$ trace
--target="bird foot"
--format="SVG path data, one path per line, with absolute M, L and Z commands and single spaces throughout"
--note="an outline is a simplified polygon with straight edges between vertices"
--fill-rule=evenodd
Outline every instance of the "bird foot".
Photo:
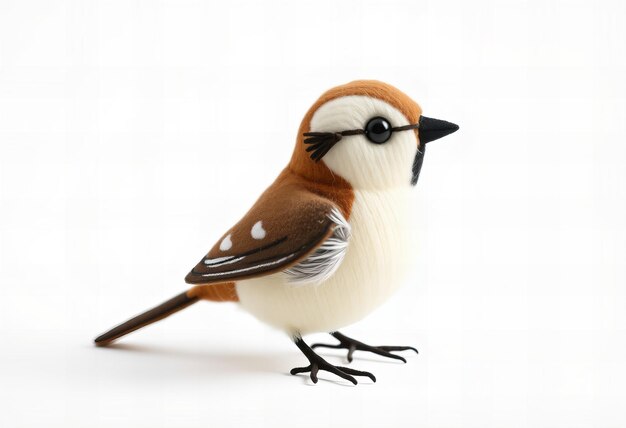
M 346 336 L 338 332 L 334 332 L 330 334 L 337 339 L 340 343 L 335 345 L 316 343 L 311 346 L 312 349 L 316 348 L 347 349 L 348 351 L 347 358 L 348 362 L 353 362 L 353 355 L 355 351 L 366 351 L 389 358 L 399 360 L 406 363 L 406 359 L 399 355 L 393 353 L 390 351 L 400 351 L 411 350 L 418 354 L 418 351 L 416 348 L 409 346 L 371 346 Z
M 355 385 L 359 384 L 358 383 L 354 376 L 364 376 L 369 377 L 373 382 L 377 382 L 375 376 L 371 373 L 365 371 L 361 371 L 345 367 L 334 366 L 315 353 L 301 338 L 296 340 L 296 344 L 309 361 L 310 365 L 303 367 L 298 367 L 291 370 L 290 373 L 294 375 L 301 373 L 310 373 L 310 377 L 313 383 L 317 383 L 318 379 L 317 375 L 320 370 L 329 372 L 334 374 L 337 376 L 349 381 Z

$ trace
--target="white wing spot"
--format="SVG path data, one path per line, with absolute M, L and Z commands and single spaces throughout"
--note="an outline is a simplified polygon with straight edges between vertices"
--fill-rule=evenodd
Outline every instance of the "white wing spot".
M 232 247 L 231 234 L 229 234 L 224 238 L 220 244 L 220 245 L 219 249 L 222 251 L 226 251 L 230 249 Z
M 257 221 L 253 226 L 251 230 L 251 235 L 254 239 L 259 240 L 264 239 L 266 235 L 266 231 L 263 229 L 262 225 L 262 221 Z

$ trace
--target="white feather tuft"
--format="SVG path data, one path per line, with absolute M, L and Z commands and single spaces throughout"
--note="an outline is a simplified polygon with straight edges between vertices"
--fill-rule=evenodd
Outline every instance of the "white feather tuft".
M 325 240 L 314 252 L 301 262 L 285 270 L 289 283 L 298 285 L 315 283 L 318 284 L 323 282 L 332 276 L 338 268 L 343 260 L 348 247 L 349 241 L 351 234 L 351 226 L 343 216 L 337 209 L 333 209 L 328 216 L 331 221 L 336 225 L 332 236 Z

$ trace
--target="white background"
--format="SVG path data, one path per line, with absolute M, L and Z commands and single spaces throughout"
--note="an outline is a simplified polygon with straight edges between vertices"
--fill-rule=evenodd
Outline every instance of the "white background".
M 0 427 L 175 427 L 408 426 L 431 427 L 625 427 L 626 371 L 626 3 L 619 1 L 280 1 L 0 1 Z M 352 387 L 326 374 L 316 387 L 305 376 L 291 377 L 288 370 L 306 361 L 284 335 L 261 324 L 232 304 L 202 303 L 129 337 L 113 349 L 95 349 L 90 342 L 96 334 L 185 289 L 182 277 L 245 211 L 288 161 L 301 117 L 318 95 L 328 88 L 358 78 L 374 78 L 394 84 L 421 103 L 425 115 L 460 123 L 460 132 L 430 145 L 414 199 L 422 213 L 414 275 L 386 306 L 344 332 L 373 344 L 412 344 L 421 350 L 404 365 L 361 354 L 352 366 L 374 372 L 379 380 Z M 342 355 L 331 352 L 330 361 L 343 365 Z

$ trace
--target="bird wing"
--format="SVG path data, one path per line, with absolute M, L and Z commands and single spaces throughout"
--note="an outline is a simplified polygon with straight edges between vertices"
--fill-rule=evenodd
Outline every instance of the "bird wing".
M 337 226 L 336 217 L 332 212 L 338 212 L 337 206 L 330 200 L 293 183 L 281 184 L 274 183 L 259 199 L 246 215 L 220 239 L 208 253 L 191 271 L 185 278 L 186 282 L 192 284 L 206 284 L 245 279 L 269 274 L 284 270 L 304 259 L 330 237 Z

